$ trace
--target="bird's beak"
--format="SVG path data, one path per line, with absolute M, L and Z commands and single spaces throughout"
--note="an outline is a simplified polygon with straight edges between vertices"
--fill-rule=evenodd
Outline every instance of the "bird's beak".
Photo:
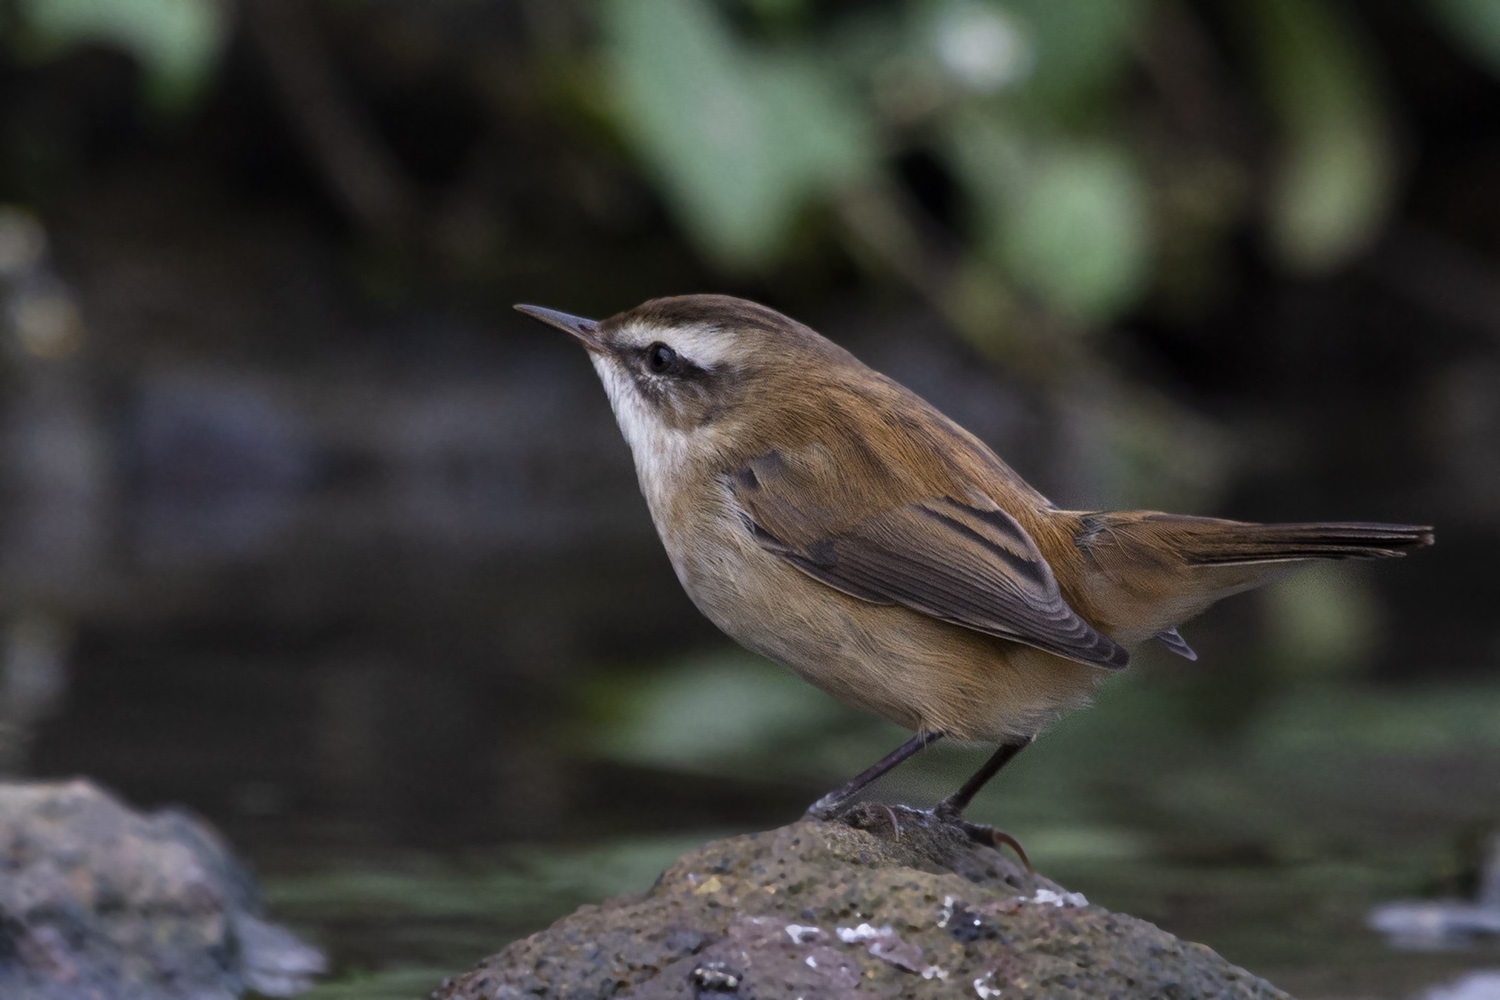
M 538 306 L 517 304 L 513 307 L 520 312 L 569 334 L 591 352 L 597 353 L 604 350 L 604 343 L 597 337 L 598 322 Z

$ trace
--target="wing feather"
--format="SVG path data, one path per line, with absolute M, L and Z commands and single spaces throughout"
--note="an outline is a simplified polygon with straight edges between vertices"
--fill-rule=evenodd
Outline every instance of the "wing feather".
M 981 495 L 962 500 L 947 496 L 928 497 L 891 506 L 852 520 L 835 515 L 832 503 L 819 503 L 821 477 L 810 472 L 806 464 L 774 452 L 756 459 L 729 479 L 732 491 L 759 543 L 808 575 L 861 601 L 898 605 L 959 626 L 1017 641 L 1075 661 L 1116 669 L 1128 664 L 1127 651 L 1086 623 L 1065 601 L 1052 571 L 1033 540 L 1013 517 Z

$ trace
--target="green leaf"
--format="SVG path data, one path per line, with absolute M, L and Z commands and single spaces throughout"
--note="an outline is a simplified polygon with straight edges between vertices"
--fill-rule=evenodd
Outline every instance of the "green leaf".
M 1063 146 L 1046 152 L 1027 175 L 1025 190 L 1015 199 L 1013 216 L 1005 237 L 1005 254 L 1016 277 L 1057 307 L 1091 318 L 1103 319 L 1119 312 L 1138 297 L 1148 276 L 1148 219 L 1145 188 L 1132 163 L 1118 150 L 1100 144 Z
M 1149 279 L 1151 228 L 1146 186 L 1136 165 L 1123 150 L 1103 141 L 1039 141 L 989 116 L 967 115 L 957 122 L 952 134 L 955 164 L 980 209 L 981 241 L 986 254 L 1019 283 L 1057 310 L 1088 320 L 1105 320 L 1135 302 Z
M 1382 610 L 1378 599 L 1361 577 L 1353 575 L 1346 564 L 1320 563 L 1266 589 L 1263 603 L 1273 654 L 1269 659 L 1278 670 L 1293 678 L 1329 677 L 1352 674 L 1366 664 L 1381 642 Z
M 199 94 L 220 53 L 227 30 L 227 9 L 222 0 L 20 0 L 19 15 L 31 39 L 45 52 L 57 52 L 79 44 L 93 43 L 116 46 L 135 56 L 146 71 L 151 97 L 166 108 L 182 108 Z
M 1230 445 L 1211 423 L 1176 400 L 1136 385 L 1108 378 L 1091 378 L 1066 398 L 1070 449 L 1078 453 L 1081 484 L 1092 503 L 1104 508 L 1212 510 L 1219 501 L 1231 466 Z
M 1488 64 L 1492 71 L 1500 72 L 1500 5 L 1493 0 L 1429 0 L 1431 9 L 1456 42 L 1468 48 Z
M 862 113 L 845 101 L 808 54 L 783 53 L 758 60 L 753 68 L 757 95 L 768 122 L 768 136 L 780 153 L 776 160 L 789 188 L 806 200 L 835 190 L 842 184 L 856 178 L 872 166 L 874 156 L 870 128 Z
M 1025 88 L 1037 99 L 1050 106 L 1086 102 L 1113 82 L 1129 62 L 1131 36 L 1144 6 L 1139 0 L 1007 0 L 999 5 L 1015 14 L 1029 28 L 1036 47 L 1036 70 Z
M 873 144 L 864 114 L 845 100 L 809 53 L 783 52 L 771 57 L 744 49 L 711 7 L 697 0 L 656 3 L 610 0 L 602 12 L 617 119 L 626 137 L 657 181 L 661 192 L 700 245 L 727 265 L 765 264 L 782 248 L 800 209 L 855 178 L 873 162 Z
M 736 766 L 774 753 L 801 732 L 817 732 L 842 714 L 835 702 L 814 690 L 790 671 L 746 654 L 731 652 L 717 657 L 693 658 L 644 681 L 634 678 L 629 696 L 610 691 L 605 698 L 614 716 L 595 727 L 593 737 L 598 749 L 614 759 L 705 773 L 734 773 Z
M 1391 209 L 1395 183 L 1394 145 L 1370 53 L 1358 25 L 1341 17 L 1333 7 L 1317 0 L 1245 0 L 1242 9 L 1251 17 L 1270 100 L 1283 133 L 1281 158 L 1269 204 L 1270 234 L 1274 250 L 1286 266 L 1305 273 L 1329 272 L 1363 252 L 1375 240 Z

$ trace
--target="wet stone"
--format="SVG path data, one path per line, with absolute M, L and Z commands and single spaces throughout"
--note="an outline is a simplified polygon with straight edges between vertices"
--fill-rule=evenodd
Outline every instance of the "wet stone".
M 480 963 L 473 971 L 444 982 L 432 1000 L 601 1000 L 605 997 L 848 1000 L 925 996 L 1030 998 L 1181 997 L 1270 1000 L 1287 994 L 1227 962 L 1205 946 L 1181 941 L 1145 921 L 1104 910 L 923 815 L 903 811 L 897 836 L 883 807 L 850 823 L 805 821 L 774 831 L 716 842 L 682 857 L 648 890 L 582 909 Z M 611 959 L 590 957 L 596 948 Z
M 149 815 L 134 812 L 87 781 L 63 783 L 0 783 L 0 997 L 42 1000 L 227 1000 L 252 989 L 265 996 L 290 996 L 310 988 L 312 977 L 324 969 L 324 956 L 283 928 L 266 921 L 254 882 L 211 828 L 185 813 L 166 809 Z

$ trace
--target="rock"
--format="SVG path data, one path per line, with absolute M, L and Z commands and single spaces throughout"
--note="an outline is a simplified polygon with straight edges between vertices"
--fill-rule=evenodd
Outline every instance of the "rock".
M 512 945 L 437 989 L 431 1000 L 589 1000 L 624 995 L 636 998 L 692 997 L 738 1000 L 799 997 L 805 1000 L 868 1000 L 904 996 L 1000 997 L 1008 1000 L 1037 997 L 1287 998 L 1285 993 L 1226 961 L 1204 945 L 1184 942 L 1137 918 L 1109 912 L 1014 864 L 992 848 L 977 846 L 956 830 L 910 810 L 866 805 L 841 822 L 802 821 L 774 831 L 713 842 L 679 859 L 649 890 L 582 908 L 554 925 Z
M 266 922 L 254 882 L 211 828 L 183 812 L 167 809 L 148 815 L 136 814 L 88 781 L 64 783 L 0 783 L 0 997 L 47 1000 L 220 1000 L 253 989 L 267 996 L 289 996 L 311 987 L 311 977 L 324 970 L 324 956 L 283 928 Z

